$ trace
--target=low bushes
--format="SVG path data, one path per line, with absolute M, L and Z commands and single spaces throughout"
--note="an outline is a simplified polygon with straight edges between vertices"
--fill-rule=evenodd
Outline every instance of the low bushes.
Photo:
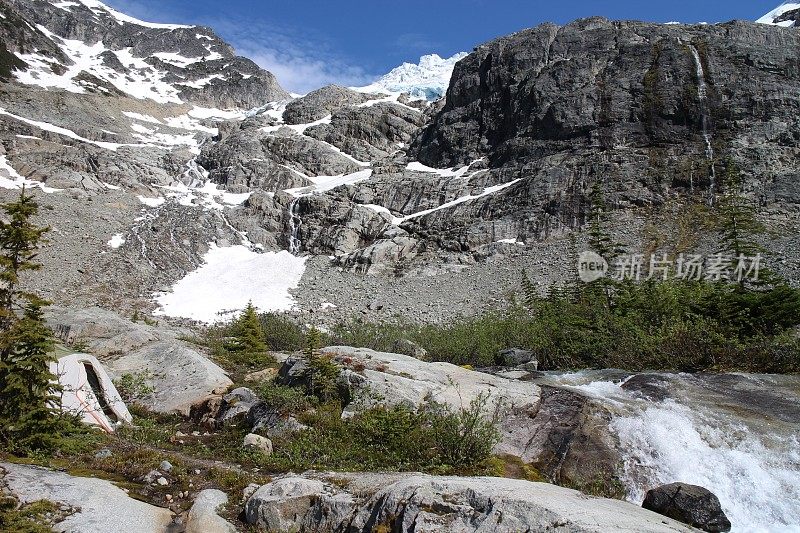
M 458 365 L 491 366 L 499 349 L 511 347 L 525 348 L 536 353 L 541 369 L 616 368 L 631 370 L 699 371 L 712 370 L 787 373 L 800 372 L 800 342 L 794 330 L 800 322 L 800 291 L 784 285 L 758 290 L 717 283 L 681 281 L 589 285 L 578 289 L 554 290 L 546 297 L 529 297 L 507 309 L 472 318 L 463 318 L 444 325 L 371 324 L 355 321 L 335 328 L 333 333 L 337 343 L 390 351 L 398 338 L 407 338 L 426 349 L 430 360 L 451 362 Z
M 422 410 L 416 410 L 403 406 L 375 407 L 342 420 L 340 406 L 332 402 L 322 404 L 312 411 L 300 416 L 301 421 L 310 428 L 275 440 L 275 454 L 264 459 L 265 466 L 279 470 L 325 469 L 362 471 L 375 470 L 420 471 L 439 474 L 454 473 L 470 474 L 483 473 L 498 435 L 493 418 L 485 416 L 486 398 L 479 398 L 468 407 L 455 411 L 434 404 Z

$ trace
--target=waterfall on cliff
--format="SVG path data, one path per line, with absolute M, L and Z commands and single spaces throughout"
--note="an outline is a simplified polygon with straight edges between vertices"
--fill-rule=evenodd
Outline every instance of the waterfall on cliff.
M 713 205 L 716 186 L 716 178 L 714 161 L 715 157 L 710 129 L 710 120 L 708 102 L 708 94 L 707 85 L 705 79 L 705 71 L 698 50 L 694 45 L 690 45 L 690 49 L 695 63 L 698 88 L 698 98 L 700 103 L 701 123 L 702 133 L 706 146 L 706 156 L 710 163 L 710 172 L 709 205 Z
M 295 198 L 290 204 L 288 209 L 289 217 L 289 225 L 288 250 L 291 254 L 296 255 L 300 252 L 301 246 L 301 242 L 299 236 L 299 231 L 302 224 L 302 219 L 299 214 L 299 202 L 300 198 Z

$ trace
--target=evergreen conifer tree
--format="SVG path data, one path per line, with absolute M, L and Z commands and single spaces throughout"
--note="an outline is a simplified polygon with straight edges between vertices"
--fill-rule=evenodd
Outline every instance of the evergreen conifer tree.
M 266 352 L 268 348 L 262 326 L 256 310 L 251 301 L 248 304 L 236 322 L 234 329 L 234 340 L 230 349 L 232 351 L 248 353 L 254 354 Z
M 590 219 L 588 235 L 590 249 L 605 259 L 610 265 L 625 252 L 625 247 L 613 239 L 607 228 L 610 222 L 609 212 L 601 186 L 601 182 L 597 181 L 593 185 L 590 194 Z M 612 302 L 612 290 L 615 282 L 607 277 L 603 277 L 586 285 L 579 284 L 574 288 L 567 287 L 564 292 L 575 301 L 600 303 L 609 308 Z
M 526 270 L 522 269 L 522 278 L 521 282 L 523 301 L 525 307 L 529 310 L 535 310 L 539 297 L 538 291 L 535 285 L 529 277 Z
M 320 330 L 312 325 L 306 336 L 306 345 L 304 351 L 304 356 L 307 367 L 306 376 L 308 394 L 316 397 L 323 401 L 328 401 L 338 396 L 338 381 L 340 369 L 330 356 L 320 355 L 319 350 L 321 345 L 322 337 Z
M 256 309 L 250 301 L 239 317 L 234 320 L 230 329 L 230 336 L 224 343 L 224 347 L 227 352 L 229 360 L 235 363 L 252 367 L 269 365 L 274 363 L 274 359 L 269 352 L 269 348 L 261 322 Z
M 39 270 L 41 266 L 36 259 L 44 235 L 50 228 L 35 226 L 31 220 L 38 212 L 38 206 L 33 197 L 28 195 L 23 187 L 19 200 L 1 206 L 9 220 L 0 221 L 0 439 L 14 452 L 21 453 L 52 448 L 59 436 L 76 429 L 72 417 L 62 416 L 58 410 L 58 391 L 57 378 L 50 372 L 50 364 L 56 360 L 50 353 L 54 344 L 52 331 L 44 324 L 42 309 L 48 303 L 20 287 L 20 276 L 23 272 Z

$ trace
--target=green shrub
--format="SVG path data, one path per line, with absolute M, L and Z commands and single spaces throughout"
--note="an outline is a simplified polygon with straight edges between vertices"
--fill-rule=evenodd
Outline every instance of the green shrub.
M 345 470 L 378 470 L 421 471 L 435 473 L 483 473 L 498 435 L 495 418 L 485 416 L 486 398 L 482 397 L 466 408 L 456 411 L 437 405 L 421 411 L 402 406 L 371 408 L 346 419 L 341 419 L 341 410 L 338 403 L 327 403 L 301 417 L 302 422 L 309 425 L 310 429 L 276 440 L 274 455 L 264 459 L 269 467 L 281 470 L 324 469 Z
M 334 342 L 390 352 L 397 338 L 406 338 L 427 349 L 429 360 L 479 367 L 492 366 L 498 350 L 517 347 L 534 351 L 542 370 L 593 368 L 619 368 L 632 371 L 653 370 L 695 371 L 718 370 L 761 372 L 797 372 L 800 349 L 790 333 L 800 322 L 800 290 L 781 284 L 771 288 L 756 288 L 717 283 L 685 281 L 647 281 L 582 285 L 577 291 L 554 288 L 547 297 L 535 296 L 529 291 L 524 296 L 525 305 L 514 305 L 502 312 L 498 311 L 471 318 L 461 318 L 444 325 L 368 324 L 356 321 L 334 328 Z
M 299 351 L 303 349 L 306 338 L 306 334 L 303 327 L 284 315 L 273 313 L 266 313 L 259 316 L 261 326 L 267 343 L 274 351 Z
M 315 402 L 314 399 L 308 397 L 302 389 L 286 386 L 276 384 L 270 381 L 262 384 L 258 387 L 257 392 L 258 396 L 270 406 L 281 412 L 290 413 L 298 413 L 310 409 Z
M 20 533 L 48 533 L 53 531 L 48 522 L 48 516 L 52 516 L 59 512 L 59 506 L 52 502 L 45 500 L 41 500 L 24 505 L 17 509 L 18 501 L 10 497 L 0 496 L 0 531 Z

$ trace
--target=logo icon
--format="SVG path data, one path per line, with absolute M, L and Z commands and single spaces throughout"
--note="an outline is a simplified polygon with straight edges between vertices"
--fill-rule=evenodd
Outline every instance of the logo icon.
M 578 258 L 578 271 L 579 277 L 583 282 L 588 283 L 595 281 L 603 277 L 607 274 L 609 267 L 608 262 L 600 255 L 592 251 L 583 251 Z

